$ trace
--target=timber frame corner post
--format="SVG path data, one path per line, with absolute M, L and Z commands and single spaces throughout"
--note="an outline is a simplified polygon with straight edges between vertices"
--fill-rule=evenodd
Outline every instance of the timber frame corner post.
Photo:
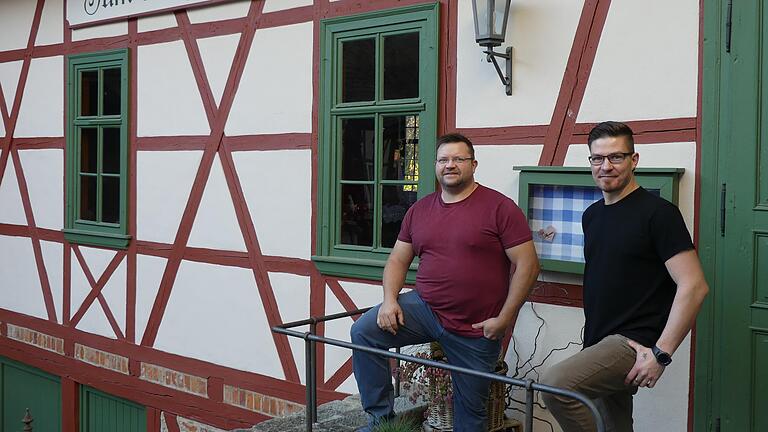
M 127 48 L 93 53 L 73 54 L 67 56 L 67 70 L 66 167 L 65 173 L 66 193 L 64 237 L 74 243 L 121 249 L 126 248 L 130 240 L 128 233 L 128 176 L 129 68 L 129 53 Z M 114 87 L 114 70 L 119 71 L 119 87 L 105 88 L 106 75 Z M 109 107 L 105 109 L 106 93 L 109 98 Z M 88 80 L 84 82 L 84 74 L 89 74 Z
M 514 169 L 520 171 L 518 205 L 531 225 L 535 221 L 550 220 L 561 223 L 562 227 L 578 224 L 578 232 L 564 233 L 574 240 L 581 234 L 581 216 L 587 205 L 600 199 L 602 195 L 593 193 L 596 189 L 589 167 L 533 166 L 515 166 Z M 658 192 L 659 196 L 675 204 L 678 204 L 679 180 L 685 170 L 681 168 L 638 168 L 635 173 L 638 184 L 648 190 Z M 578 274 L 583 274 L 584 268 L 583 257 L 569 256 L 563 251 L 575 248 L 574 244 L 564 239 L 560 253 L 548 255 L 541 248 L 547 241 L 537 242 L 538 233 L 534 232 L 534 242 L 536 243 L 542 270 Z M 547 203 L 547 195 L 537 196 L 536 187 L 546 189 L 550 193 L 554 188 L 564 195 L 558 200 L 572 201 L 573 206 L 568 206 L 571 210 L 557 209 Z M 563 213 L 561 217 L 556 217 L 559 213 Z M 552 233 L 557 239 L 557 233 Z
M 421 198 L 436 190 L 431 166 L 435 163 L 438 110 L 438 89 L 439 3 L 435 2 L 320 20 L 319 162 L 316 245 L 312 260 L 322 274 L 381 281 L 384 265 L 391 249 L 384 237 L 383 221 L 389 217 L 383 198 L 384 191 L 407 192 L 409 197 Z M 416 84 L 406 95 L 387 95 L 384 64 L 387 60 L 387 38 L 412 36 L 419 42 L 414 50 L 418 55 L 414 73 Z M 345 63 L 343 49 L 361 41 L 370 44 L 370 56 L 360 61 L 373 70 L 373 83 L 363 98 L 346 100 L 343 92 Z M 408 175 L 394 180 L 385 174 L 384 161 L 389 155 L 385 150 L 385 130 L 392 119 L 403 119 L 403 129 L 415 127 L 415 139 L 408 142 L 394 157 L 415 162 L 415 168 L 410 164 Z M 341 141 L 346 129 L 371 133 L 365 139 L 372 137 L 372 160 L 360 160 L 361 170 L 368 170 L 364 179 L 342 178 L 344 148 Z M 362 208 L 371 213 L 371 226 L 364 226 L 360 231 L 371 238 L 363 241 L 342 239 L 343 206 L 352 200 L 350 208 Z M 344 187 L 359 188 L 369 201 L 353 201 L 351 193 L 342 199 Z M 415 281 L 416 261 L 406 277 L 409 282 Z M 355 122 L 366 123 L 366 128 L 345 126 Z

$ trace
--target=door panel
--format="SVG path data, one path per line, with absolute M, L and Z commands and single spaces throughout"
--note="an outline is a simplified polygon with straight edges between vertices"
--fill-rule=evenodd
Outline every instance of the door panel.
M 30 367 L 25 366 L 0 358 L 0 367 L 2 371 L 2 379 L 0 385 L 0 418 L 3 431 L 21 431 L 25 425 L 20 421 L 24 418 L 26 409 L 29 408 L 34 421 L 32 425 L 34 431 L 61 431 L 61 390 L 59 378 Z
M 85 386 L 81 386 L 81 428 L 81 432 L 100 432 L 104 431 L 117 432 L 146 432 L 146 415 L 145 408 L 132 402 L 106 394 Z
M 768 383 L 766 379 L 768 354 L 768 108 L 768 76 L 768 7 L 761 1 L 733 2 L 732 53 L 724 53 L 722 76 L 731 92 L 722 96 L 721 127 L 725 129 L 720 142 L 720 183 L 726 184 L 726 227 L 720 257 L 721 282 L 718 287 L 721 316 L 718 320 L 720 324 L 720 341 L 715 345 L 720 351 L 720 364 L 714 365 L 720 372 L 719 388 L 725 396 L 720 399 L 721 430 L 725 432 L 768 431 Z

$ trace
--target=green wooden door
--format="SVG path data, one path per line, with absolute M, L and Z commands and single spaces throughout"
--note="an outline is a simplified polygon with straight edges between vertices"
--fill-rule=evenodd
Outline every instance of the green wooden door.
M 117 432 L 146 432 L 146 415 L 145 408 L 132 402 L 104 393 L 86 386 L 81 386 L 80 401 L 81 412 L 80 427 L 80 432 L 100 432 L 104 431 Z
M 724 185 L 725 223 L 719 246 L 718 311 L 715 361 L 716 379 L 720 395 L 714 399 L 719 407 L 720 430 L 729 432 L 768 431 L 768 5 L 763 1 L 734 1 L 732 5 L 732 32 L 730 53 L 722 51 L 719 160 L 719 185 Z
M 25 426 L 21 421 L 24 417 L 26 408 L 28 407 L 34 420 L 32 424 L 34 431 L 61 431 L 61 388 L 59 378 L 45 373 L 39 370 L 0 357 L 0 420 L 1 430 L 5 432 L 21 432 Z

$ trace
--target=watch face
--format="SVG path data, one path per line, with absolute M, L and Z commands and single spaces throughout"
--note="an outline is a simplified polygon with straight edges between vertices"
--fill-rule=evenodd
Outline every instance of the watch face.
M 665 366 L 669 365 L 672 361 L 672 359 L 670 355 L 664 352 L 660 352 L 657 356 L 657 358 L 658 362 L 664 366 Z

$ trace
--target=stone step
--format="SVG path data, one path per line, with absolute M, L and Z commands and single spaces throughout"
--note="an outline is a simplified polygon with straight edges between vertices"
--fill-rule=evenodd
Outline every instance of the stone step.
M 363 411 L 360 402 L 359 395 L 354 395 L 342 400 L 329 402 L 318 407 L 318 421 L 313 427 L 314 432 L 351 432 L 367 425 L 367 416 Z M 304 412 L 300 412 L 262 422 L 249 429 L 238 429 L 231 432 L 304 432 L 306 428 Z M 400 417 L 412 417 L 421 421 L 427 404 L 413 404 L 405 397 L 395 398 L 395 414 Z

